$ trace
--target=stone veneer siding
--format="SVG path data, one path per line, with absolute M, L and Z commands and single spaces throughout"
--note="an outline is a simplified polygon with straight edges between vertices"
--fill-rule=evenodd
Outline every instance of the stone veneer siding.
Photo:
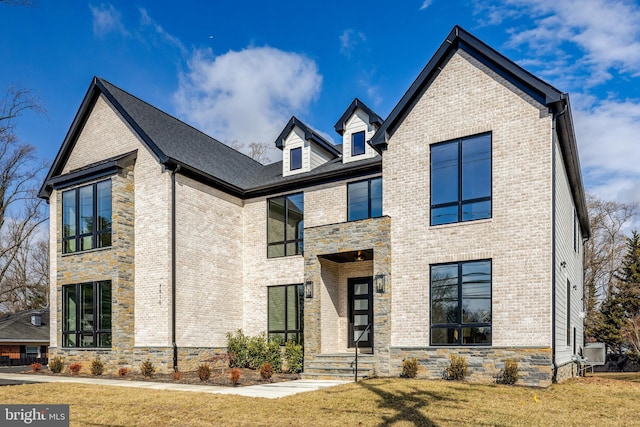
M 57 347 L 50 347 L 49 352 L 51 358 L 58 356 L 63 357 L 66 363 L 77 362 L 88 367 L 94 358 L 99 357 L 107 367 L 132 366 L 132 351 L 134 344 L 134 183 L 133 164 L 131 164 L 110 177 L 112 185 L 112 247 L 67 254 L 62 254 L 61 234 L 56 235 L 56 258 L 57 270 L 55 296 L 57 304 L 56 329 Z M 99 348 L 62 348 L 62 286 L 110 279 L 112 288 L 112 345 L 111 349 Z M 56 192 L 51 196 L 56 198 L 56 219 L 61 222 L 62 214 L 62 193 L 64 189 Z M 105 179 L 101 178 L 92 182 L 98 182 Z
M 450 363 L 450 355 L 454 354 L 464 357 L 468 364 L 468 371 L 466 380 L 473 382 L 495 382 L 500 372 L 504 368 L 506 359 L 514 359 L 518 364 L 519 378 L 517 384 L 523 384 L 529 386 L 549 386 L 553 379 L 551 348 L 519 347 L 429 347 L 424 348 L 402 347 L 391 347 L 391 376 L 399 376 L 402 371 L 402 361 L 407 358 L 417 358 L 419 363 L 418 378 L 433 379 L 444 378 L 445 371 Z
M 304 276 L 305 282 L 311 280 L 314 284 L 314 298 L 305 298 L 304 317 L 304 352 L 305 364 L 314 360 L 316 355 L 327 353 L 322 347 L 322 334 L 336 333 L 336 331 L 321 328 L 323 304 L 334 304 L 323 281 L 323 268 L 319 256 L 368 249 L 373 249 L 373 268 L 370 275 L 386 274 L 386 292 L 380 295 L 373 290 L 374 344 L 373 353 L 376 359 L 375 371 L 378 375 L 387 376 L 390 372 L 390 344 L 391 332 L 390 311 L 393 286 L 391 278 L 391 252 L 389 234 L 392 220 L 388 217 L 380 217 L 350 222 L 305 228 L 305 269 Z

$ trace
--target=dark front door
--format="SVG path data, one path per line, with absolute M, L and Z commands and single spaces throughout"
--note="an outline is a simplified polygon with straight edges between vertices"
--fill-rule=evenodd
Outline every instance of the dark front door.
M 371 277 L 365 277 L 363 278 L 352 278 L 348 279 L 348 303 L 349 329 L 348 334 L 350 347 L 355 347 L 355 342 L 360 339 L 358 347 L 363 348 L 373 348 L 373 301 L 372 294 L 373 282 Z M 368 330 L 367 325 L 371 325 Z

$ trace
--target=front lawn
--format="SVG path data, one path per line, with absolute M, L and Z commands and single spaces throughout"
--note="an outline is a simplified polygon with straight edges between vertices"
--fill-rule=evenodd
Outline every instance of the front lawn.
M 272 400 L 237 396 L 55 383 L 0 387 L 0 403 L 71 403 L 71 426 L 209 426 L 213 425 L 306 426 L 432 426 L 458 426 L 462 425 L 487 426 L 531 426 L 640 425 L 638 406 L 640 399 L 640 384 L 598 377 L 592 377 L 570 381 L 544 389 L 515 386 L 485 385 L 455 382 L 399 379 L 373 379 Z

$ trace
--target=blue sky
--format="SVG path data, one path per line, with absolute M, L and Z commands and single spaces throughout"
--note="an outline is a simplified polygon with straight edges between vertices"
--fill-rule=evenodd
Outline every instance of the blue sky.
M 355 96 L 359 98 L 385 118 L 456 23 L 494 48 L 559 89 L 570 94 L 586 190 L 610 200 L 640 201 L 640 4 L 623 0 L 487 0 L 439 0 L 290 2 L 115 1 L 101 2 L 34 0 L 31 7 L 0 5 L 0 90 L 14 83 L 34 90 L 48 111 L 46 116 L 27 115 L 19 122 L 19 137 L 37 147 L 40 158 L 53 160 L 94 74 L 101 77 L 224 142 L 246 145 L 251 142 L 272 142 L 293 114 L 334 142 L 339 139 L 332 126 Z M 272 160 L 279 154 L 272 150 Z

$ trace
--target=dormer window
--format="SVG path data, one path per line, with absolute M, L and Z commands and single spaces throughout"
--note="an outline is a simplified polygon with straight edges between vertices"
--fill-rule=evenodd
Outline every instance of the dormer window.
M 291 171 L 299 169 L 303 168 L 302 167 L 302 147 L 297 147 L 299 148 L 295 148 L 290 151 L 290 169 Z
M 360 131 L 362 132 L 357 132 L 352 134 L 351 149 L 351 155 L 354 156 L 361 155 L 365 153 L 365 131 Z

